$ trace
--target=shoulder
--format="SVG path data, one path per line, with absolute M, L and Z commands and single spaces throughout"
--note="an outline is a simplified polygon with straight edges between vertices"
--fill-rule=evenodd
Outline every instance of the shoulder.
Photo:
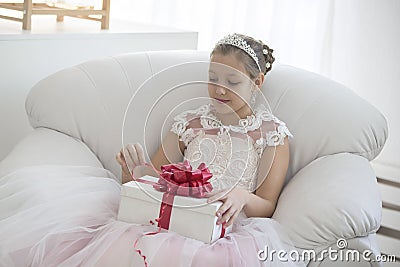
M 183 141 L 186 146 L 187 146 L 189 142 L 195 138 L 196 136 L 194 129 L 198 129 L 202 128 L 201 121 L 201 117 L 210 114 L 210 105 L 206 104 L 192 110 L 187 110 L 175 116 L 170 130 L 178 136 L 180 141 Z
M 293 136 L 286 124 L 286 123 L 280 120 L 276 117 L 274 115 L 274 120 L 272 121 L 267 121 L 263 122 L 260 133 L 260 136 L 264 138 L 266 143 L 266 145 L 271 146 L 283 145 L 284 143 L 285 137 L 288 141 L 289 138 L 293 138 Z
M 255 131 L 252 131 L 251 135 L 255 143 L 256 148 L 260 151 L 260 155 L 267 146 L 271 146 L 275 147 L 280 145 L 284 145 L 289 138 L 293 138 L 293 136 L 285 122 L 281 120 L 277 117 L 269 110 L 263 106 L 262 106 L 255 110 L 255 116 L 258 121 L 259 128 Z
M 201 126 L 200 123 L 200 117 L 206 115 L 210 112 L 210 106 L 208 105 L 204 105 L 192 110 L 187 110 L 177 115 L 173 118 L 173 123 L 171 129 L 171 131 L 175 133 L 179 136 L 183 134 L 188 128 L 198 128 Z

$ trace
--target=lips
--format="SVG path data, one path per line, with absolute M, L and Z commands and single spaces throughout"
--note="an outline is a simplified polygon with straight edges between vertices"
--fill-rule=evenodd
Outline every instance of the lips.
M 214 99 L 221 103 L 226 103 L 230 101 L 231 100 L 227 100 L 216 98 Z

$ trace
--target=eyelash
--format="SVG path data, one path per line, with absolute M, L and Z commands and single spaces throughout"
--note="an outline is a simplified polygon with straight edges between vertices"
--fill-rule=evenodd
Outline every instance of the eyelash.
M 240 82 L 238 82 L 234 83 L 229 81 L 227 82 L 231 85 L 235 85 L 233 86 L 240 84 Z
M 239 84 L 240 84 L 240 82 L 236 82 L 236 83 L 228 81 L 229 84 L 233 86 L 235 86 Z M 215 79 L 209 78 L 209 81 L 215 83 L 219 80 L 217 79 Z

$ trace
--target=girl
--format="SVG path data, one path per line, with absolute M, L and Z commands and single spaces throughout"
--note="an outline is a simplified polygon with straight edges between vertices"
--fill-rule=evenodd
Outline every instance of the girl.
M 258 157 L 255 158 L 245 154 L 244 160 L 250 159 L 257 163 L 250 166 L 262 170 L 258 172 L 259 186 L 256 191 L 256 177 L 243 177 L 239 174 L 216 178 L 216 168 L 221 167 L 219 162 L 213 162 L 207 165 L 214 175 L 213 184 L 214 189 L 218 180 L 217 190 L 232 189 L 222 187 L 223 179 L 233 179 L 235 183 L 239 176 L 242 181 L 241 186 L 234 188 L 227 193 L 223 192 L 211 198 L 210 201 L 217 199 L 224 201 L 224 205 L 219 209 L 220 222 L 227 222 L 227 226 L 231 225 L 243 208 L 248 217 L 271 217 L 273 213 L 284 182 L 289 160 L 289 149 L 288 136 L 292 136 L 283 122 L 272 116 L 266 108 L 262 107 L 253 108 L 255 98 L 263 83 L 265 75 L 270 71 L 274 60 L 271 49 L 266 45 L 246 36 L 235 34 L 229 36 L 218 42 L 211 54 L 208 92 L 212 101 L 210 105 L 203 106 L 196 110 L 187 111 L 175 118 L 175 122 L 165 140 L 150 162 L 159 170 L 162 165 L 176 162 L 181 160 L 181 154 L 186 152 L 185 158 L 189 160 L 192 166 L 196 167 L 201 160 L 193 160 L 193 151 L 201 149 L 193 143 L 194 139 L 201 139 L 199 132 L 208 132 L 207 137 L 212 136 L 210 128 L 220 128 L 220 125 L 238 125 L 238 121 L 247 121 L 251 126 L 257 123 L 258 127 L 245 127 L 229 129 L 234 134 L 243 134 L 250 135 L 253 139 L 252 146 Z M 127 145 L 125 151 L 121 150 L 117 155 L 117 160 L 122 168 L 122 183 L 132 180 L 129 169 L 133 170 L 138 166 L 144 166 L 144 151 L 139 143 Z M 147 174 L 158 176 L 150 169 L 141 170 L 144 173 L 136 172 L 137 177 Z M 206 127 L 204 121 L 205 116 L 209 121 L 217 123 L 216 127 Z M 220 151 L 213 151 L 208 155 L 204 155 L 204 151 L 199 151 L 203 154 L 202 161 L 208 161 L 205 156 L 213 156 Z M 255 176 L 256 170 L 245 170 L 244 174 Z M 194 129 L 196 133 L 188 140 L 187 133 Z M 267 131 L 268 127 L 272 130 L 275 126 L 279 129 L 273 133 Z M 179 146 L 173 145 L 179 142 Z M 273 157 L 272 167 L 270 166 Z M 258 145 L 264 141 L 263 145 Z M 226 180 L 224 185 L 228 185 Z
M 257 258 L 257 252 L 266 245 L 271 245 L 270 249 L 289 248 L 282 245 L 283 233 L 276 222 L 268 218 L 272 216 L 284 183 L 289 161 L 289 145 L 288 138 L 292 136 L 285 124 L 273 115 L 262 105 L 255 106 L 256 98 L 266 75 L 271 69 L 274 58 L 272 54 L 273 50 L 261 42 L 244 35 L 234 34 L 226 37 L 217 43 L 211 54 L 210 62 L 208 91 L 211 102 L 196 109 L 183 112 L 174 118 L 174 122 L 162 145 L 151 160 L 152 165 L 158 169 L 165 164 L 181 161 L 181 154 L 194 168 L 204 161 L 213 174 L 211 182 L 216 193 L 208 198 L 208 202 L 219 200 L 224 202 L 217 212 L 218 224 L 225 223 L 226 227 L 234 224 L 234 231 L 228 237 L 218 241 L 212 246 L 203 245 L 196 247 L 192 262 L 194 266 L 244 266 L 245 262 L 251 266 L 257 266 L 261 263 Z M 132 180 L 131 174 L 133 170 L 136 178 L 146 174 L 157 176 L 153 169 L 145 167 L 144 152 L 140 143 L 128 145 L 115 156 L 122 169 L 122 183 Z M 276 259 L 272 264 L 284 265 Z
M 292 261 L 288 254 L 295 250 L 289 239 L 276 221 L 270 218 L 274 211 L 278 197 L 283 185 L 289 159 L 289 146 L 288 139 L 291 135 L 284 123 L 275 117 L 263 105 L 256 105 L 257 94 L 273 62 L 272 49 L 249 37 L 235 34 L 221 40 L 212 52 L 209 70 L 209 92 L 211 103 L 183 113 L 177 116 L 164 142 L 165 151 L 161 149 L 153 156 L 152 163 L 157 168 L 164 164 L 181 161 L 181 152 L 194 168 L 201 162 L 205 162 L 213 174 L 212 183 L 216 193 L 208 198 L 210 202 L 218 199 L 224 202 L 217 214 L 220 223 L 233 226 L 232 232 L 212 244 L 208 244 L 163 230 L 155 235 L 143 235 L 155 229 L 151 226 L 129 224 L 116 219 L 119 205 L 121 185 L 114 176 L 105 169 L 86 166 L 35 166 L 21 169 L 0 178 L 0 266 L 44 266 L 48 267 L 97 266 L 145 266 L 146 262 L 150 267 L 249 266 L 260 266 L 305 265 L 299 261 Z M 124 182 L 132 179 L 128 168 L 135 171 L 137 176 L 150 173 L 151 169 L 135 168 L 144 164 L 143 150 L 140 145 L 134 144 L 127 147 L 117 158 L 122 167 Z

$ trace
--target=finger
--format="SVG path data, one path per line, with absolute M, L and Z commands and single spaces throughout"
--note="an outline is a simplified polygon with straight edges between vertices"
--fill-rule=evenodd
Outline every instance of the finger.
M 132 159 L 135 166 L 135 168 L 138 164 L 139 166 L 139 161 L 136 148 L 134 144 L 129 144 L 127 147 L 129 154 L 131 158 Z
M 123 160 L 120 152 L 116 155 L 116 159 L 117 161 L 121 166 L 124 165 L 124 160 Z
M 122 148 L 117 155 L 122 159 L 124 160 L 125 159 L 124 155 L 124 151 Z
M 225 216 L 227 211 L 232 207 L 232 203 L 229 201 L 227 201 L 222 204 L 224 205 L 220 205 L 222 206 L 217 210 L 216 214 L 218 217 L 217 223 L 218 222 L 223 222 L 222 218 L 224 217 L 222 216 Z
M 122 153 L 120 152 L 116 155 L 116 159 L 117 161 L 121 166 L 122 168 L 125 164 L 126 166 L 125 160 Z
M 137 143 L 135 144 L 134 145 L 136 149 L 139 163 L 139 165 L 144 165 L 145 162 L 144 153 L 142 146 L 138 143 Z
M 123 150 L 121 150 L 117 155 L 117 160 L 118 162 L 121 166 L 123 168 L 127 170 L 128 170 L 127 163 L 126 159 L 125 158 Z
M 118 152 L 115 157 L 118 163 L 119 163 L 121 157 L 120 152 Z
M 238 211 L 240 210 L 236 210 L 236 212 L 234 213 L 232 217 L 230 217 L 229 221 L 227 221 L 226 225 L 225 223 L 225 228 L 226 228 L 232 225 L 237 218 L 240 212 Z
M 124 154 L 125 163 L 129 169 L 131 173 L 135 166 L 133 161 L 131 157 L 129 152 L 128 151 L 126 147 L 124 150 L 123 156 Z
M 221 219 L 219 219 L 219 223 L 227 222 L 235 213 L 237 209 L 232 206 L 224 213 L 223 214 L 223 215 Z
M 121 167 L 122 169 L 122 174 L 131 175 L 131 172 L 125 162 L 124 160 Z
M 129 170 L 125 161 L 125 160 L 120 157 L 117 160 L 120 165 L 121 165 L 122 171 L 123 173 L 130 174 Z

